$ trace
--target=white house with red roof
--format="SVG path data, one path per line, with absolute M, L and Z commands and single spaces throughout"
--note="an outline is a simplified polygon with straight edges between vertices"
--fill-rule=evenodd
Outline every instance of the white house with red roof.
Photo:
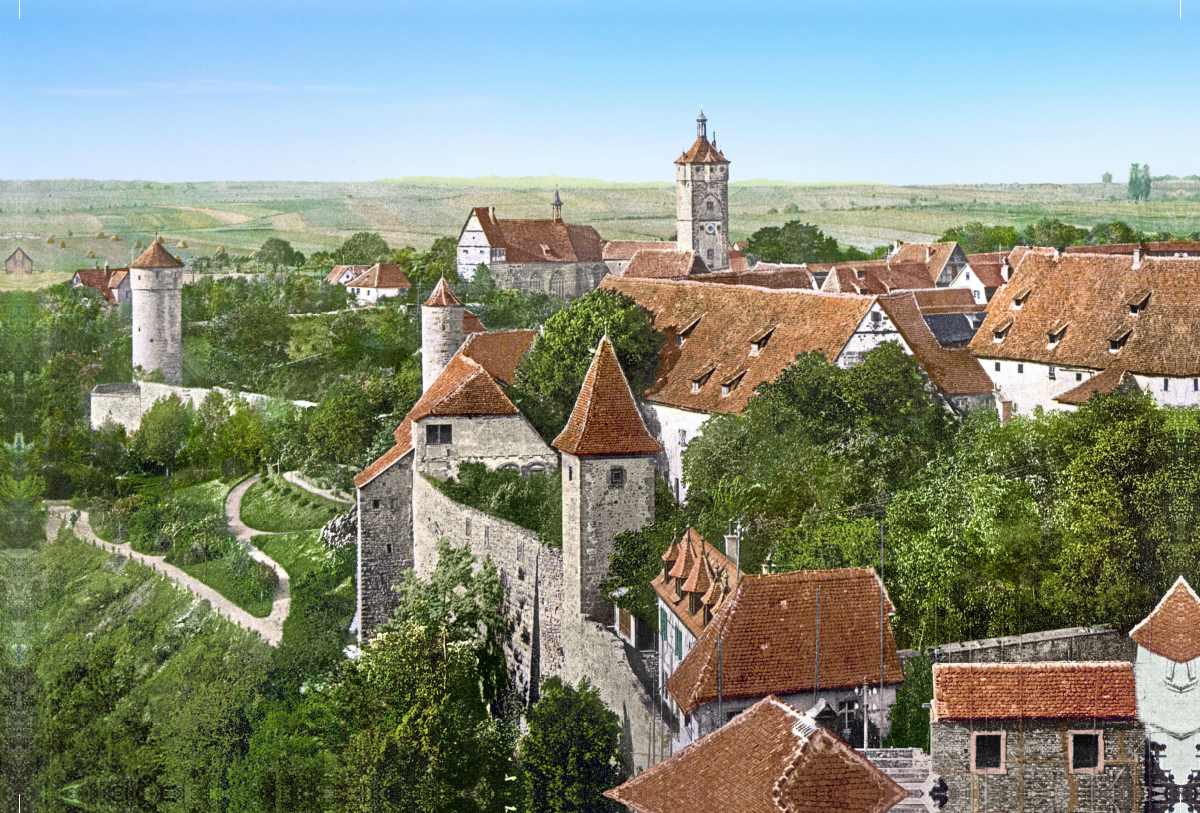
M 360 304 L 373 304 L 384 298 L 404 296 L 412 286 L 400 266 L 389 263 L 377 263 L 344 284 L 348 290 Z

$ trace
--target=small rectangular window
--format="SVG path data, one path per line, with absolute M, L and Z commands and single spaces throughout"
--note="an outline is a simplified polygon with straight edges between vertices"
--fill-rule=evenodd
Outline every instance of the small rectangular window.
M 611 467 L 609 474 L 609 484 L 615 487 L 622 487 L 625 483 L 625 470 L 621 467 Z
M 1101 731 L 1096 730 L 1076 731 L 1069 732 L 1069 761 L 1071 773 L 1099 773 L 1103 771 L 1103 736 Z
M 372 501 L 372 508 L 377 510 L 380 506 L 380 500 L 376 499 Z
M 1200 378 L 1194 378 L 1193 381 L 1193 387 L 1194 391 L 1200 391 Z
M 1164 392 L 1169 390 L 1169 379 L 1165 378 L 1163 380 L 1163 384 L 1162 388 Z
M 712 249 L 708 249 L 707 252 L 707 259 L 709 260 L 713 260 L 715 256 L 714 250 Z
M 1023 369 L 1023 364 L 1018 362 L 1017 367 L 1017 371 L 1019 374 L 1023 374 L 1024 370 Z
M 685 445 L 687 440 L 686 435 L 686 429 L 679 429 L 679 442 L 681 446 Z
M 660 632 L 662 640 L 666 642 L 668 638 L 668 632 L 669 630 L 666 609 L 660 608 Z
M 1075 380 L 1078 381 L 1082 381 L 1083 379 L 1082 373 L 1077 372 L 1075 375 Z
M 1052 364 L 1048 368 L 1048 376 L 1049 380 L 1056 380 L 1056 369 Z
M 676 660 L 681 660 L 683 657 L 683 637 L 681 628 L 677 627 L 675 629 L 675 654 Z
M 452 426 L 444 424 L 440 425 L 432 424 L 426 426 L 426 441 L 427 445 L 448 445 L 452 443 Z
M 999 372 L 1000 370 L 1001 372 L 1001 362 L 995 362 L 995 371 Z
M 979 774 L 1006 774 L 1005 761 L 1005 748 L 1006 732 L 1000 732 L 976 732 L 972 734 L 971 745 L 971 772 Z

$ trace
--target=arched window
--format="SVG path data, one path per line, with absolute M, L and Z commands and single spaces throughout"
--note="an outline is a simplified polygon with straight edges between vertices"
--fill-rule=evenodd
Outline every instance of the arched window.
M 710 200 L 706 202 L 706 207 L 708 211 L 713 211 L 714 209 L 714 201 Z
M 550 282 L 550 293 L 560 297 L 566 298 L 568 294 L 568 286 L 566 276 L 561 272 L 555 272 L 552 276 Z

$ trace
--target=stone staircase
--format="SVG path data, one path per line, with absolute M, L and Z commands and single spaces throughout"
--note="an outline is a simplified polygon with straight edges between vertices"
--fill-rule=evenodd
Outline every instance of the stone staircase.
M 909 793 L 909 797 L 892 808 L 892 813 L 933 813 L 940 810 L 947 802 L 945 781 L 932 771 L 932 758 L 919 748 L 880 748 L 876 749 L 860 749 L 860 753 Z

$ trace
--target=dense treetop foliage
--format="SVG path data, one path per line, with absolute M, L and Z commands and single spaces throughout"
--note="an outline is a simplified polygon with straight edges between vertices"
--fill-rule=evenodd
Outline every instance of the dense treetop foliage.
M 748 241 L 747 253 L 761 261 L 776 263 L 825 263 L 868 259 L 881 256 L 885 246 L 870 255 L 853 247 L 842 248 L 834 238 L 825 235 L 817 226 L 795 221 L 791 221 L 780 227 L 764 227 L 753 234 Z

